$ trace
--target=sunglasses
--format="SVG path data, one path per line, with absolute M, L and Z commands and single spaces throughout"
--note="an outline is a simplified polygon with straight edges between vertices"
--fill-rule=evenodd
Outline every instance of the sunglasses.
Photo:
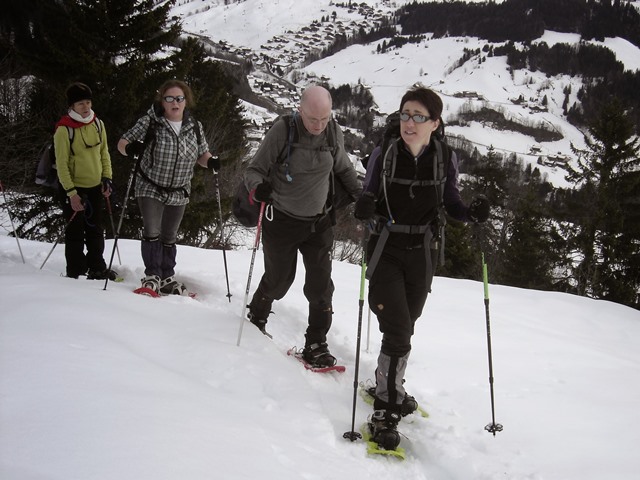
M 430 116 L 420 115 L 422 114 L 417 114 L 411 115 L 403 111 L 400 115 L 400 120 L 404 122 L 408 122 L 411 118 L 415 123 L 424 123 L 432 119 Z
M 181 103 L 185 101 L 185 97 L 180 95 L 181 96 L 165 96 L 164 95 L 163 100 L 168 103 L 173 103 L 174 101 L 178 103 Z

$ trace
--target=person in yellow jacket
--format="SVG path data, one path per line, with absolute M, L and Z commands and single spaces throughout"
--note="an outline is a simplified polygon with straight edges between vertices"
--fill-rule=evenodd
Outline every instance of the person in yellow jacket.
M 117 273 L 107 269 L 103 256 L 104 250 L 104 231 L 102 225 L 102 213 L 104 209 L 104 198 L 110 196 L 112 189 L 112 169 L 105 128 L 92 109 L 92 90 L 84 83 L 72 83 L 66 91 L 69 110 L 57 123 L 54 138 L 54 144 L 58 177 L 61 185 L 60 196 L 62 203 L 63 214 L 68 225 L 65 231 L 66 276 L 72 278 L 77 278 L 84 274 L 90 279 L 116 279 Z

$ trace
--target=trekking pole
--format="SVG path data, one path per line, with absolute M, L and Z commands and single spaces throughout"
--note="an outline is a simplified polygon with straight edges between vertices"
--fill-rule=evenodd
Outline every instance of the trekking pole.
M 7 211 L 10 221 L 13 233 L 14 233 L 18 247 L 23 263 L 24 264 L 26 264 L 25 260 L 20 244 L 19 240 L 19 236 L 15 228 L 13 220 L 8 206 L 6 197 L 4 189 L 1 182 L 0 183 L 0 189 L 2 192 L 5 207 Z
M 356 354 L 354 371 L 352 420 L 351 426 L 351 430 L 343 434 L 343 438 L 351 440 L 352 442 L 363 437 L 360 433 L 355 431 L 355 422 L 356 408 L 358 381 L 361 335 L 362 320 L 364 300 L 366 265 L 366 239 L 367 235 L 366 232 L 363 236 L 363 243 L 361 267 L 360 289 L 358 322 L 357 331 Z
M 111 254 L 109 263 L 108 270 L 111 270 L 112 265 L 122 224 L 126 210 L 128 200 L 134 177 L 137 170 L 139 166 L 141 155 L 139 155 L 136 159 L 132 168 L 131 172 L 129 176 L 127 187 L 119 220 L 117 229 L 114 233 L 114 243 Z M 105 282 L 103 290 L 106 290 L 109 279 L 109 275 L 106 275 Z
M 230 292 L 229 281 L 229 277 L 227 263 L 225 243 L 224 230 L 224 223 L 222 215 L 221 200 L 219 185 L 218 174 L 214 169 L 214 175 L 217 201 L 219 213 L 220 223 L 220 235 L 222 243 L 222 249 L 225 272 L 226 283 L 227 287 L 227 296 L 230 303 L 232 294 Z
M 116 233 L 111 204 L 109 195 L 105 197 L 108 215 L 109 215 L 112 231 L 114 238 Z M 119 249 L 120 248 L 116 249 L 118 257 L 119 265 L 122 265 Z
M 488 356 L 489 376 L 491 404 L 492 423 L 485 426 L 485 430 L 491 433 L 495 436 L 496 432 L 499 432 L 503 430 L 503 426 L 500 424 L 496 424 L 495 419 L 494 393 L 493 384 L 494 379 L 493 376 L 492 350 L 491 345 L 490 320 L 489 307 L 489 301 L 488 278 L 487 265 L 485 261 L 484 253 L 482 253 L 482 265 L 484 289 L 484 299 L 486 319 L 487 342 L 488 348 Z
M 253 270 L 255 260 L 256 252 L 259 247 L 262 222 L 266 203 L 262 202 L 260 208 L 259 217 L 258 219 L 256 235 L 253 248 L 246 288 L 240 320 L 240 324 L 237 342 L 237 346 L 240 346 L 241 339 L 243 328 L 245 321 L 245 317 Z
M 40 270 L 43 268 L 46 263 L 63 236 L 64 236 L 68 228 L 75 218 L 78 212 L 79 211 L 74 211 L 68 222 L 66 224 L 62 233 L 58 237 L 55 242 L 53 246 L 44 260 L 40 268 Z

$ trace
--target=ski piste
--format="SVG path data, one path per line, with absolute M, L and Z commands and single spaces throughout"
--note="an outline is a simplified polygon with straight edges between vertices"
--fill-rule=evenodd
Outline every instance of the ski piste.
M 171 296 L 174 294 L 166 294 L 158 293 L 153 290 L 149 288 L 144 287 L 140 287 L 133 290 L 133 294 L 134 293 L 151 297 L 156 298 L 167 296 Z M 192 292 L 188 292 L 187 295 L 176 295 L 179 296 L 188 296 L 189 298 L 196 299 L 198 293 Z
M 307 370 L 318 373 L 322 373 L 335 372 L 342 373 L 346 371 L 346 367 L 343 365 L 337 365 L 326 367 L 319 367 L 313 366 L 306 362 L 302 356 L 302 351 L 296 348 L 297 347 L 292 347 L 287 351 L 287 355 L 292 356 L 298 360 Z
M 359 385 L 359 393 L 363 400 L 369 405 L 373 405 L 374 401 L 374 397 L 369 393 L 369 389 L 373 386 L 369 386 L 362 382 Z M 417 411 L 422 418 L 428 418 L 429 416 L 428 412 L 421 407 L 418 402 L 418 407 Z

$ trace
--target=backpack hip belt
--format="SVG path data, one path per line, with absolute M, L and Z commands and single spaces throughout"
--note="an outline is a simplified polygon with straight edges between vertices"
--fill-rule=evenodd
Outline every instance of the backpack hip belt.
M 371 232 L 374 235 L 380 235 L 373 253 L 368 263 L 365 277 L 370 280 L 378 263 L 390 233 L 423 234 L 423 247 L 426 255 L 430 261 L 430 253 L 433 236 L 433 223 L 429 223 L 424 225 L 403 225 L 388 223 L 383 223 L 379 221 L 377 223 L 378 228 Z M 382 226 L 380 231 L 380 224 Z

